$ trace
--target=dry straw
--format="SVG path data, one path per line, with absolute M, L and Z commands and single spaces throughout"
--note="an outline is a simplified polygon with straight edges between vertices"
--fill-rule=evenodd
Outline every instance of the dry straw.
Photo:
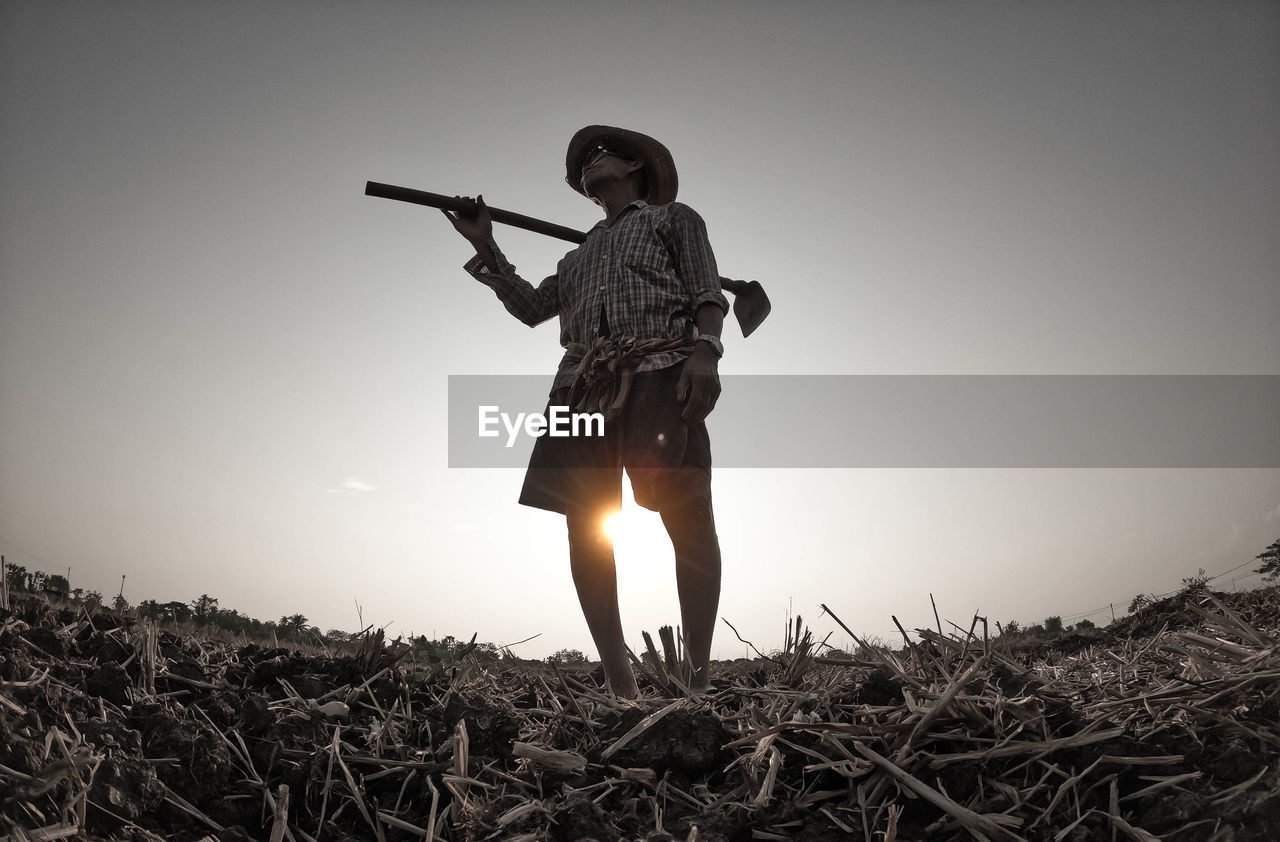
M 18 604 L 0 626 L 0 784 L 4 785 L 0 841 L 153 837 L 178 815 L 198 834 L 225 834 L 233 818 L 251 838 L 308 842 L 343 838 L 455 840 L 628 839 L 660 840 L 799 839 L 1153 840 L 1277 838 L 1275 801 L 1280 795 L 1280 597 L 1270 589 L 1226 598 L 1201 591 L 1182 594 L 1096 636 L 1047 646 L 1008 636 L 989 638 L 981 617 L 953 633 L 923 628 L 899 651 L 861 641 L 855 653 L 836 652 L 797 619 L 780 653 L 750 662 L 717 665 L 713 692 L 688 699 L 681 640 L 667 628 L 634 659 L 645 693 L 636 701 L 616 700 L 583 671 L 505 659 L 416 666 L 409 651 L 370 633 L 351 653 L 321 657 L 176 636 L 148 624 Z M 154 756 L 163 728 L 200 738 L 209 757 Z M 218 791 L 203 787 L 201 767 L 224 757 Z M 114 701 L 110 676 L 126 676 Z

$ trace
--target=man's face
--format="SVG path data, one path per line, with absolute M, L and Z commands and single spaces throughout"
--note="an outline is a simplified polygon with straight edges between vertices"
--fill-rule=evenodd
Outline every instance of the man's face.
M 642 162 L 626 158 L 618 153 L 598 145 L 590 151 L 584 161 L 582 172 L 581 185 L 584 193 L 588 196 L 594 196 L 590 185 L 599 185 L 615 179 L 624 179 L 643 166 Z

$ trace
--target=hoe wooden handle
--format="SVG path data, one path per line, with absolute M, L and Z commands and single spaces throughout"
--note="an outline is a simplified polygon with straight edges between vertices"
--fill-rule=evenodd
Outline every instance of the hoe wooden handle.
M 389 199 L 438 208 L 473 217 L 478 214 L 478 206 L 475 200 L 449 196 L 370 181 L 366 183 L 365 195 Z M 587 233 L 539 219 L 490 206 L 488 211 L 494 221 L 579 244 L 585 241 Z

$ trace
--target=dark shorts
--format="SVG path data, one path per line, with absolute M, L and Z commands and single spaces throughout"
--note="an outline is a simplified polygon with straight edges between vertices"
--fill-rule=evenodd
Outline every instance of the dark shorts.
M 676 400 L 676 388 L 683 362 L 658 371 L 635 373 L 625 407 L 614 420 L 604 425 L 604 436 L 542 436 L 536 439 L 519 500 L 521 504 L 553 511 L 617 509 L 621 506 L 621 478 L 624 467 L 631 480 L 635 502 L 656 512 L 682 476 L 691 472 L 704 475 L 703 481 L 709 481 L 711 466 L 710 440 L 705 424 L 688 425 L 680 418 L 684 405 Z M 567 388 L 553 393 L 547 407 L 567 404 Z

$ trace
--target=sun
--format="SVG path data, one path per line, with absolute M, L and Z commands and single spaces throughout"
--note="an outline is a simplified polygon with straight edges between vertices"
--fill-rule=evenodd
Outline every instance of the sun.
M 606 517 L 603 523 L 603 530 L 613 544 L 620 561 L 631 559 L 650 564 L 657 560 L 673 557 L 671 542 L 657 514 L 625 502 L 622 509 Z
M 618 511 L 606 517 L 603 527 L 605 533 L 612 541 L 617 542 L 627 530 L 627 526 L 626 519 L 622 511 Z

